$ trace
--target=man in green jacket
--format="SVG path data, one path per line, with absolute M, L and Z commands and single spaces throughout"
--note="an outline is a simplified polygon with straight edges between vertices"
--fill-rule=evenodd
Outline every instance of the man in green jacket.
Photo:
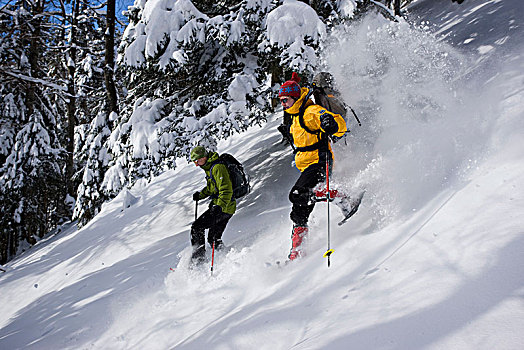
M 197 201 L 211 196 L 211 200 L 208 210 L 196 219 L 191 228 L 191 242 L 193 249 L 191 260 L 193 265 L 197 265 L 206 261 L 205 250 L 205 230 L 209 228 L 208 235 L 208 242 L 211 246 L 215 245 L 215 249 L 219 250 L 223 247 L 222 236 L 228 222 L 236 210 L 236 202 L 233 196 L 233 188 L 228 171 L 225 165 L 217 162 L 219 155 L 215 152 L 208 152 L 203 146 L 195 146 L 191 152 L 191 159 L 195 165 L 200 167 L 205 171 L 207 184 L 202 190 L 193 194 L 193 200 Z

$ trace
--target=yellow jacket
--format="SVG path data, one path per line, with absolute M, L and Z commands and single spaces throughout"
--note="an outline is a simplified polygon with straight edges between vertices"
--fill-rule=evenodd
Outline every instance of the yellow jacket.
M 299 116 L 299 112 L 301 105 L 309 91 L 309 88 L 301 88 L 301 96 L 291 107 L 286 110 L 292 117 L 292 124 L 290 128 L 290 132 L 292 136 L 294 145 L 298 150 L 295 155 L 295 163 L 297 167 L 301 172 L 311 165 L 319 162 L 319 149 L 302 151 L 299 148 L 313 146 L 321 140 L 327 142 L 327 147 L 333 158 L 333 155 L 329 141 L 325 132 L 321 127 L 320 119 L 323 114 L 327 113 L 333 116 L 338 126 L 338 131 L 333 135 L 339 137 L 343 136 L 347 130 L 346 124 L 341 115 L 332 113 L 319 105 L 315 105 L 311 100 L 307 100 L 303 120 L 305 126 L 313 132 L 317 132 L 321 131 L 323 133 L 313 134 L 308 132 L 300 125 Z

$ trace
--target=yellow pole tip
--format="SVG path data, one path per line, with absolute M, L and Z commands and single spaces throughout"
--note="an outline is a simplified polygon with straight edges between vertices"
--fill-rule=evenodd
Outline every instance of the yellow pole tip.
M 334 251 L 334 249 L 330 249 L 324 253 L 323 257 L 329 257 Z

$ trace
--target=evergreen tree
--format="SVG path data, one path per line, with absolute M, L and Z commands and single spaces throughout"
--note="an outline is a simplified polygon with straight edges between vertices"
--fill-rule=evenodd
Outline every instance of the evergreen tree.
M 65 210 L 66 192 L 63 185 L 65 179 L 60 171 L 64 166 L 65 155 L 57 130 L 58 113 L 53 102 L 50 98 L 61 87 L 48 79 L 46 68 L 52 63 L 50 56 L 46 55 L 48 47 L 54 44 L 45 24 L 49 21 L 47 9 L 48 4 L 44 1 L 30 2 L 16 2 L 3 8 L 0 17 L 2 33 L 1 38 L 0 53 L 3 59 L 1 66 L 2 81 L 0 89 L 1 113 L 2 163 L 0 167 L 0 197 L 2 201 L 2 217 L 0 221 L 0 228 L 2 236 L 0 261 L 4 262 L 22 248 L 21 243 L 33 244 L 68 215 Z
M 0 262 L 3 263 L 25 247 L 33 244 L 46 233 L 71 218 L 73 199 L 78 183 L 72 175 L 88 162 L 89 148 L 81 142 L 89 142 L 88 127 L 99 109 L 104 107 L 104 103 L 100 103 L 100 96 L 105 96 L 103 71 L 104 61 L 103 17 L 86 1 L 60 2 L 58 6 L 46 0 L 39 0 L 33 2 L 15 1 L 2 7 L 0 14 L 0 76 L 0 200 L 2 205 L 0 223 Z M 75 144 L 75 126 L 77 131 Z
M 266 20 L 266 29 L 259 46 L 259 55 L 263 62 L 262 66 L 273 73 L 272 84 L 278 84 L 291 76 L 291 71 L 295 71 L 305 78 L 310 78 L 319 67 L 318 52 L 321 46 L 322 41 L 327 38 L 327 30 L 325 24 L 313 8 L 303 2 L 285 2 L 268 13 Z M 333 8 L 324 6 L 320 8 Z M 294 14 L 288 17 L 290 13 Z
M 145 3 L 137 2 L 128 12 L 130 23 L 125 32 L 119 52 L 119 63 L 126 72 L 126 84 L 128 88 L 127 105 L 134 107 L 124 109 L 115 124 L 107 148 L 113 156 L 104 180 L 106 193 L 117 192 L 141 178 L 149 178 L 174 165 L 174 159 L 187 156 L 192 145 L 201 144 L 213 148 L 218 141 L 255 123 L 261 123 L 270 111 L 270 98 L 284 77 L 284 73 L 295 70 L 308 77 L 319 67 L 317 52 L 327 32 L 323 20 L 333 23 L 347 15 L 338 7 L 340 3 L 353 4 L 352 0 L 341 1 L 316 2 L 324 17 L 319 17 L 313 8 L 302 2 L 285 2 L 277 0 L 202 1 L 179 0 L 169 3 L 151 0 Z M 292 28 L 286 28 L 287 23 L 281 22 L 281 13 L 291 14 L 295 21 Z
M 109 125 L 105 111 L 100 111 L 89 126 L 87 136 L 84 145 L 87 149 L 81 152 L 87 154 L 86 163 L 84 167 L 82 180 L 78 187 L 78 195 L 73 216 L 74 219 L 78 219 L 80 225 L 84 225 L 97 214 L 101 205 L 108 197 L 101 193 L 100 188 L 109 161 L 106 147 L 105 149 L 107 138 L 110 134 Z
M 81 65 L 85 73 L 81 77 L 87 76 L 84 82 L 92 84 L 96 88 L 86 95 L 86 101 L 94 107 L 90 109 L 93 113 L 89 123 L 79 125 L 76 129 L 76 135 L 75 156 L 78 164 L 77 179 L 79 183 L 76 194 L 77 198 L 73 214 L 73 220 L 77 220 L 81 227 L 97 214 L 102 204 L 114 194 L 103 190 L 103 180 L 106 173 L 111 156 L 107 148 L 114 120 L 118 118 L 119 100 L 118 95 L 121 90 L 119 73 L 115 69 L 114 55 L 115 43 L 115 2 L 112 0 L 107 3 L 108 11 L 104 22 L 101 17 L 92 17 L 99 21 L 96 26 L 101 31 L 93 37 L 98 46 L 91 46 Z
M 3 217 L 2 228 L 19 227 L 16 239 L 11 235 L 2 236 L 2 261 L 15 252 L 20 238 L 34 242 L 26 232 L 31 231 L 31 237 L 37 237 L 46 229 L 57 225 L 71 214 L 65 203 L 72 203 L 71 195 L 77 195 L 74 216 L 83 225 L 95 215 L 103 202 L 140 179 L 148 179 L 173 166 L 176 158 L 185 157 L 196 143 L 214 148 L 218 141 L 255 123 L 262 123 L 270 110 L 269 99 L 290 71 L 294 69 L 306 77 L 319 67 L 318 53 L 329 29 L 351 15 L 355 0 L 286 2 L 279 0 L 160 1 L 156 0 L 137 2 L 127 11 L 130 22 L 124 33 L 119 49 L 118 70 L 114 67 L 111 49 L 119 43 L 112 42 L 114 0 L 108 2 L 108 16 L 103 16 L 85 0 L 61 1 L 56 8 L 46 0 L 30 3 L 21 1 L 5 7 L 0 14 L 0 54 L 3 59 L 0 69 L 1 126 L 0 139 L 0 179 L 10 190 L 0 192 Z M 118 98 L 120 73 L 124 76 L 127 87 L 125 101 Z M 27 223 L 38 203 L 46 203 L 46 209 L 37 209 L 42 216 L 33 219 L 36 229 Z M 278 13 L 283 13 L 294 20 L 286 24 Z M 54 188 L 53 195 L 37 191 L 41 188 Z M 38 155 L 19 153 L 32 148 Z M 40 179 L 30 177 L 45 173 Z M 34 194 L 34 204 L 27 197 Z
M 136 179 L 144 177 L 148 178 L 174 165 L 174 159 L 187 156 L 190 146 L 197 143 L 214 146 L 218 139 L 226 137 L 264 119 L 268 106 L 264 94 L 268 94 L 269 88 L 263 86 L 267 75 L 256 65 L 258 32 L 251 31 L 256 27 L 259 32 L 265 16 L 259 16 L 255 24 L 254 11 L 261 8 L 265 1 L 244 1 L 198 2 L 198 7 L 188 0 L 177 0 L 168 8 L 159 2 L 149 2 L 144 4 L 149 7 L 147 13 L 141 3 L 129 10 L 130 24 L 126 30 L 120 50 L 120 63 L 127 69 L 128 104 L 135 107 L 131 110 L 125 110 L 113 132 L 109 149 L 116 150 L 112 164 L 105 181 L 114 190 L 119 189 L 115 185 L 123 186 L 132 184 Z M 149 129 L 151 142 L 139 143 L 144 131 Z M 144 146 L 139 151 L 133 142 Z M 138 125 L 149 127 L 137 130 Z

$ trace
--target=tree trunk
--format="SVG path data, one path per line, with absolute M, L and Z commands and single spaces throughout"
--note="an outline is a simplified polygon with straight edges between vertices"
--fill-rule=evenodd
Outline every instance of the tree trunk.
M 271 87 L 275 86 L 277 84 L 281 84 L 281 70 L 278 64 L 277 63 L 273 63 L 270 68 L 271 72 Z M 273 96 L 271 98 L 271 105 L 272 111 L 276 111 L 275 110 L 279 105 L 280 104 L 279 99 L 278 99 Z
M 38 17 L 43 13 L 45 0 L 41 1 L 35 1 L 34 6 L 34 14 L 33 12 L 34 19 L 32 22 L 32 27 L 27 27 L 27 32 L 31 34 L 29 50 L 29 56 L 28 58 L 30 66 L 30 73 L 33 78 L 40 78 L 39 60 L 41 47 L 39 41 L 41 40 L 40 36 L 41 32 L 41 19 Z M 31 116 L 35 110 L 36 100 L 36 83 L 30 81 L 27 86 L 26 95 L 27 116 Z
M 108 116 L 112 112 L 118 113 L 116 86 L 114 80 L 114 58 L 115 54 L 114 50 L 115 42 L 115 6 L 116 0 L 108 0 L 107 5 L 106 30 L 105 33 L 105 64 L 104 75 L 106 87 L 107 99 L 107 105 L 108 107 L 107 112 Z
M 401 14 L 401 10 L 400 12 L 401 6 L 401 0 L 394 0 L 394 13 L 396 16 L 400 16 Z
M 70 196 L 74 196 L 75 194 L 73 181 L 74 171 L 74 132 L 76 124 L 76 89 L 75 84 L 76 64 L 77 42 L 76 34 L 78 19 L 79 4 L 80 0 L 75 0 L 73 4 L 72 11 L 71 28 L 69 46 L 68 51 L 65 56 L 67 69 L 67 91 L 68 95 L 67 100 L 67 118 L 68 122 L 67 133 L 67 142 L 66 149 L 67 153 L 66 166 L 66 181 L 67 191 Z

